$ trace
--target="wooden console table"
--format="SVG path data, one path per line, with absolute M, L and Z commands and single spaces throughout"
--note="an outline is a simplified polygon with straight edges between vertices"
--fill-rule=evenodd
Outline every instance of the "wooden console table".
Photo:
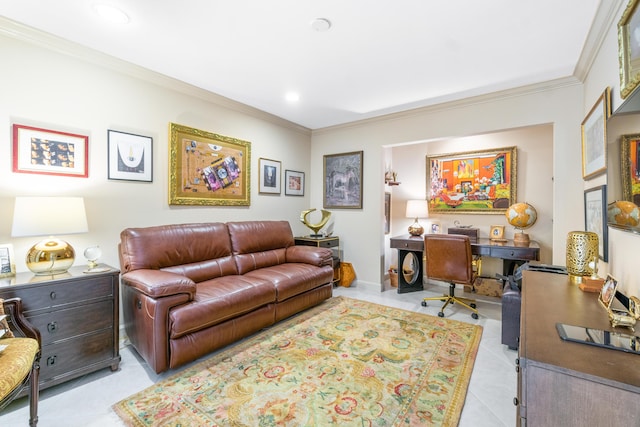
M 520 345 L 517 363 L 518 377 L 518 395 L 514 402 L 518 407 L 517 426 L 637 426 L 640 418 L 640 355 L 578 343 L 561 341 L 556 329 L 556 322 L 610 331 L 630 333 L 629 328 L 611 328 L 606 312 L 598 302 L 596 293 L 585 293 L 569 282 L 568 276 L 541 272 L 524 271 L 523 278 Z
M 424 290 L 422 280 L 425 268 L 423 264 L 424 240 L 423 236 L 413 236 L 407 235 L 390 238 L 390 247 L 398 249 L 398 293 L 404 293 Z M 486 238 L 482 238 L 471 244 L 472 254 L 477 255 L 503 259 L 503 274 L 508 275 L 512 273 L 516 262 L 539 260 L 540 254 L 540 245 L 532 240 L 528 246 L 517 246 L 512 239 L 504 242 L 495 242 Z M 402 271 L 402 267 L 407 256 L 416 267 L 408 281 Z

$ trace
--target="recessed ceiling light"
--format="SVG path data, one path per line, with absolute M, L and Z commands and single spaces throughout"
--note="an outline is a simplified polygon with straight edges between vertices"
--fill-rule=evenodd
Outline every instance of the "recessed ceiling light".
M 94 8 L 99 15 L 104 19 L 110 22 L 120 24 L 125 24 L 129 23 L 130 19 L 126 13 L 120 9 L 114 6 L 107 4 L 100 3 L 94 5 Z
M 331 23 L 328 19 L 324 18 L 317 18 L 312 21 L 311 22 L 311 28 L 318 32 L 323 32 L 328 31 L 331 27 Z
M 285 97 L 286 101 L 291 102 L 295 102 L 299 101 L 300 97 L 298 93 L 292 92 L 290 92 L 285 95 Z

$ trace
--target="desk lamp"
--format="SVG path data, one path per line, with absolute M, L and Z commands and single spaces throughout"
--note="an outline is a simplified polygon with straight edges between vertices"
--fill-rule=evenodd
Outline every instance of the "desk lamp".
M 409 234 L 414 236 L 418 236 L 423 235 L 424 229 L 418 222 L 418 218 L 428 218 L 428 200 L 408 200 L 406 207 L 406 218 L 414 218 L 414 223 L 408 228 Z
M 12 230 L 12 237 L 41 236 L 49 236 L 29 249 L 26 256 L 26 266 L 37 275 L 52 275 L 64 273 L 73 265 L 75 254 L 73 247 L 66 242 L 53 236 L 88 232 L 88 228 L 83 198 L 79 197 L 16 197 Z

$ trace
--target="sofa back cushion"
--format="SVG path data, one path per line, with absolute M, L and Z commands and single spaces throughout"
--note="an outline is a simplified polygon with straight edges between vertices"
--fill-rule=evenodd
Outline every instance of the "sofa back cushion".
M 248 221 L 246 222 L 227 222 L 232 249 L 239 274 L 243 274 L 256 269 L 285 263 L 286 248 L 295 244 L 291 228 L 287 221 Z
M 233 260 L 230 240 L 226 225 L 222 223 L 197 223 L 195 224 L 180 224 L 157 226 L 141 228 L 127 228 L 121 232 L 120 253 L 121 268 L 123 273 L 140 269 L 153 269 L 169 271 L 183 275 L 196 282 L 227 275 L 237 274 L 236 266 Z

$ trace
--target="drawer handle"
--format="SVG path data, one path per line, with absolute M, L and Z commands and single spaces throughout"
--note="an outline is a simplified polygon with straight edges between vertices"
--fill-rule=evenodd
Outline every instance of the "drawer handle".
M 515 252 L 513 251 L 511 251 L 510 256 L 513 257 L 515 256 Z
M 53 300 L 57 299 L 56 298 L 56 294 L 55 292 L 51 292 L 50 294 L 50 298 Z
M 520 368 L 521 367 L 517 366 L 515 368 L 516 373 L 519 373 L 520 372 Z
M 55 322 L 51 322 L 47 325 L 47 329 L 49 333 L 53 333 L 53 332 L 57 331 L 58 327 L 57 326 L 57 322 L 53 321 Z
M 517 397 L 514 397 L 513 402 L 513 403 L 516 407 L 517 405 L 518 407 L 519 401 Z
M 55 365 L 57 357 L 56 355 L 52 356 L 49 356 L 46 361 L 47 366 L 51 366 Z

